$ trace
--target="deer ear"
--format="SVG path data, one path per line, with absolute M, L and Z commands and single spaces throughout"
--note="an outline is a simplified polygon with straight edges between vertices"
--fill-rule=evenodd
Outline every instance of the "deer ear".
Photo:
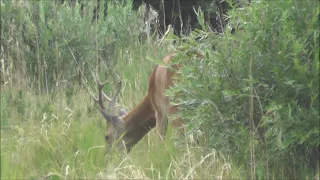
M 121 117 L 127 115 L 128 113 L 127 109 L 123 107 L 122 106 L 119 110 L 119 116 Z

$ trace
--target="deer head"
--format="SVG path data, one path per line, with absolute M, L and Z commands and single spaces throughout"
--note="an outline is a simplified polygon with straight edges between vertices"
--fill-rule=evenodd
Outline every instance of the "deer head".
M 117 85 L 118 87 L 116 91 L 116 92 L 112 98 L 110 98 L 102 91 L 104 86 L 107 82 L 103 83 L 100 83 L 96 78 L 96 83 L 98 87 L 98 98 L 94 97 L 90 92 L 92 99 L 100 106 L 100 111 L 105 119 L 106 119 L 107 127 L 107 131 L 105 137 L 106 142 L 109 144 L 109 148 L 113 143 L 118 142 L 117 145 L 123 145 L 120 140 L 122 135 L 125 133 L 126 128 L 126 124 L 122 117 L 123 116 L 127 114 L 126 110 L 124 108 L 120 108 L 119 115 L 119 116 L 115 115 L 115 113 L 116 99 L 120 92 L 121 88 L 121 81 L 119 81 Z M 107 111 L 105 107 L 103 102 L 104 100 L 108 102 L 110 110 L 110 112 Z

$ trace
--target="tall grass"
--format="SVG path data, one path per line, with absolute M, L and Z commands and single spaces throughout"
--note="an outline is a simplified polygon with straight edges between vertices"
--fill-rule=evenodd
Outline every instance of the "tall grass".
M 189 144 L 187 139 L 174 140 L 171 129 L 165 143 L 161 143 L 158 137 L 153 131 L 138 144 L 129 155 L 120 154 L 116 152 L 110 157 L 106 158 L 104 136 L 106 124 L 89 96 L 89 91 L 95 92 L 95 87 L 92 76 L 96 74 L 104 80 L 107 72 L 109 83 L 105 90 L 107 94 L 112 94 L 114 82 L 120 79 L 124 81 L 124 87 L 120 99 L 120 103 L 131 109 L 144 97 L 147 87 L 148 77 L 153 69 L 153 65 L 159 62 L 167 53 L 171 53 L 173 47 L 170 42 L 158 40 L 148 29 L 147 25 L 140 18 L 144 13 L 142 8 L 139 12 L 131 11 L 131 4 L 127 3 L 122 6 L 113 6 L 113 2 L 109 4 L 108 19 L 92 22 L 93 1 L 87 1 L 85 12 L 85 16 L 81 17 L 80 6 L 70 7 L 66 3 L 62 5 L 49 1 L 1 1 L 1 117 L 1 179 L 78 179 L 109 178 L 113 179 L 122 178 L 154 179 L 163 178 L 167 179 L 222 178 L 240 178 L 245 176 L 240 169 L 234 167 L 230 164 L 231 160 L 224 156 L 224 153 L 213 149 Z
M 229 18 L 230 26 L 236 28 L 235 34 L 228 26 L 223 34 L 217 34 L 206 28 L 202 12 L 198 13 L 204 30 L 191 32 L 190 36 L 183 36 L 181 41 L 169 33 L 169 38 L 160 39 L 150 31 L 150 24 L 157 18 L 151 13 L 145 13 L 145 7 L 133 12 L 130 2 L 115 6 L 109 2 L 108 18 L 92 21 L 94 1 L 86 1 L 83 17 L 78 3 L 75 7 L 53 1 L 9 1 L 1 0 L 1 7 L 1 142 L 1 179 L 8 179 L 134 179 L 280 179 L 319 179 L 319 77 L 319 28 L 318 30 L 319 3 L 312 1 L 256 1 L 251 4 L 242 3 L 241 8 L 230 11 Z M 176 87 L 166 93 L 176 92 L 176 100 L 180 105 L 184 119 L 189 123 L 187 137 L 175 136 L 175 130 L 170 128 L 164 143 L 153 130 L 135 146 L 130 155 L 115 151 L 105 155 L 104 133 L 106 124 L 88 93 L 97 91 L 92 76 L 98 76 L 102 81 L 107 79 L 111 82 L 103 89 L 108 94 L 113 94 L 115 81 L 123 80 L 124 84 L 119 103 L 131 109 L 140 102 L 147 90 L 148 78 L 155 64 L 161 63 L 161 59 L 174 51 L 178 52 L 174 61 L 183 64 L 180 80 Z M 195 51 L 204 52 L 204 60 L 192 56 Z M 195 136 L 200 131 L 198 144 L 189 139 L 189 134 Z
M 218 178 L 241 178 L 245 177 L 241 169 L 237 169 L 231 165 L 230 160 L 220 152 L 213 149 L 188 144 L 186 139 L 179 143 L 171 138 L 167 138 L 166 143 L 161 143 L 157 134 L 153 131 L 136 146 L 129 155 L 115 153 L 106 159 L 104 136 L 106 123 L 97 111 L 95 106 L 86 90 L 76 89 L 69 101 L 66 93 L 60 90 L 50 97 L 46 95 L 38 95 L 31 91 L 26 91 L 17 86 L 6 86 L 2 88 L 1 107 L 1 178 L 8 179 L 42 178 L 67 179 L 74 179 L 83 178 L 87 179 L 98 178 L 154 179 L 163 178 L 169 179 Z M 168 137 L 172 137 L 172 132 L 170 128 Z

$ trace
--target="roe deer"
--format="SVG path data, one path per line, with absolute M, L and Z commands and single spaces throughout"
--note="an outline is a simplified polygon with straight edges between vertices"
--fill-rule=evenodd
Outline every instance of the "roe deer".
M 172 65 L 170 69 L 162 65 L 157 65 L 154 69 L 152 74 L 149 80 L 148 91 L 141 103 L 128 113 L 121 108 L 119 116 L 115 115 L 115 101 L 121 89 L 121 82 L 119 82 L 117 90 L 113 97 L 111 99 L 102 92 L 102 88 L 107 83 L 101 83 L 96 80 L 98 85 L 98 98 L 92 97 L 100 106 L 100 110 L 107 122 L 107 130 L 105 138 L 108 144 L 111 144 L 118 141 L 122 146 L 123 144 L 129 153 L 133 146 L 145 136 L 150 130 L 156 126 L 157 131 L 162 139 L 165 137 L 168 121 L 168 115 L 174 114 L 178 111 L 178 107 L 170 105 L 169 99 L 165 94 L 165 90 L 174 85 L 173 78 L 175 71 L 179 69 L 180 65 Z M 171 122 L 173 126 L 183 126 L 182 120 L 179 118 Z M 107 112 L 102 99 L 106 99 L 110 107 L 110 113 Z M 174 55 L 170 55 L 163 59 L 164 64 L 168 64 Z

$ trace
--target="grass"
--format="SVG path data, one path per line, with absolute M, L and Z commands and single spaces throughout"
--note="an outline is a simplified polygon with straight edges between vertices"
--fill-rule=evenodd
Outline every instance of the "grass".
M 1 179 L 91 179 L 95 178 L 104 179 L 196 179 L 215 179 L 246 178 L 245 174 L 238 168 L 234 168 L 231 164 L 230 159 L 217 150 L 198 146 L 190 142 L 188 138 L 174 136 L 176 131 L 170 128 L 165 142 L 161 142 L 154 130 L 135 146 L 130 154 L 123 154 L 116 151 L 106 155 L 104 137 L 106 128 L 106 124 L 94 103 L 90 98 L 88 90 L 97 93 L 92 76 L 82 76 L 84 82 L 80 88 L 77 82 L 71 78 L 56 82 L 55 90 L 39 92 L 36 85 L 30 84 L 29 73 L 13 69 L 11 72 L 1 74 L 5 82 L 1 87 Z M 156 41 L 137 42 L 124 46 L 118 44 L 112 57 L 116 64 L 113 70 L 125 84 L 119 102 L 130 110 L 141 101 L 146 92 L 149 78 L 155 64 L 159 63 L 161 59 L 173 51 L 174 47 L 168 42 L 163 41 L 161 45 Z M 111 95 L 115 88 L 111 77 L 109 77 L 110 82 L 105 88 L 105 92 Z M 21 55 L 17 61 L 24 62 L 29 57 Z M 7 51 L 4 59 L 12 60 L 18 57 L 11 57 Z M 78 53 L 70 48 L 68 52 L 70 56 Z M 105 80 L 101 72 L 100 76 L 101 82 Z M 22 55 L 23 49 L 17 49 Z M 106 71 L 102 65 L 102 71 Z M 90 62 L 95 64 L 96 60 Z
M 169 127 L 166 139 L 163 143 L 153 130 L 136 145 L 129 154 L 124 154 L 114 149 L 110 154 L 105 154 L 105 144 L 104 139 L 106 123 L 89 95 L 89 90 L 96 94 L 96 89 L 91 72 L 98 73 L 101 81 L 105 80 L 105 64 L 111 65 L 114 77 L 109 76 L 110 83 L 105 86 L 105 94 L 113 95 L 115 80 L 123 80 L 123 87 L 120 97 L 120 104 L 131 110 L 141 101 L 146 92 L 149 78 L 155 64 L 159 64 L 165 56 L 175 51 L 176 46 L 172 44 L 172 34 L 162 41 L 149 30 L 155 16 L 145 13 L 143 7 L 137 12 L 131 10 L 130 2 L 123 6 L 116 6 L 110 1 L 107 19 L 92 24 L 92 10 L 95 6 L 94 1 L 88 1 L 85 11 L 88 15 L 81 17 L 79 4 L 73 9 L 67 5 L 54 4 L 50 1 L 25 1 L 1 1 L 1 51 L 0 55 L 1 111 L 1 179 L 135 179 L 246 179 L 256 177 L 262 179 L 288 178 L 287 173 L 293 171 L 291 177 L 310 179 L 319 179 L 319 162 L 316 171 L 304 163 L 292 170 L 282 154 L 274 161 L 269 161 L 270 152 L 261 151 L 252 139 L 246 137 L 247 131 L 238 126 L 228 129 L 220 119 L 215 119 L 207 105 L 203 104 L 202 110 L 197 109 L 196 116 L 184 118 L 205 121 L 200 145 L 195 144 L 189 137 L 176 136 L 175 130 Z M 192 95 L 186 98 L 207 98 L 209 93 L 216 98 L 212 90 L 208 91 L 198 82 L 193 81 L 190 89 L 200 92 L 198 97 Z M 217 109 L 223 110 L 227 116 L 233 116 L 235 106 L 240 109 L 246 105 L 223 103 Z M 179 49 L 192 49 L 198 44 L 192 36 L 188 37 L 192 45 L 181 43 Z M 232 39 L 225 42 L 219 40 L 223 52 L 228 52 L 233 46 Z M 218 53 L 215 63 L 227 64 Z M 226 131 L 236 131 L 230 140 L 236 143 L 229 142 Z M 223 82 L 231 83 L 230 87 L 237 86 L 239 81 Z M 234 56 L 242 60 L 237 47 Z M 211 48 L 212 41 L 208 46 L 200 44 L 201 48 Z M 220 86 L 219 82 L 210 84 L 208 80 L 208 85 Z M 220 150 L 212 148 L 215 144 L 219 145 Z M 233 63 L 230 67 L 236 68 L 241 67 Z M 80 84 L 78 73 L 82 71 Z M 212 65 L 213 71 L 220 66 Z M 252 108 L 248 114 L 253 118 Z M 251 153 L 246 150 L 254 146 Z M 241 35 L 241 42 L 246 42 Z M 237 112 L 241 115 L 247 112 Z M 239 149 L 231 144 L 237 144 Z M 101 15 L 104 8 L 100 8 Z M 205 54 L 212 58 L 212 54 Z M 293 161 L 301 163 L 299 159 Z
M 178 142 L 173 135 L 175 131 L 170 128 L 166 140 L 163 144 L 154 130 L 148 134 L 132 151 L 129 155 L 116 152 L 112 153 L 106 159 L 104 151 L 105 147 L 104 134 L 106 124 L 94 105 L 87 92 L 80 88 L 75 89 L 68 102 L 65 91 L 58 91 L 53 95 L 38 95 L 21 87 L 12 87 L 8 85 L 2 87 L 1 92 L 1 179 L 45 178 L 56 179 L 77 179 L 81 178 L 90 179 L 96 178 L 145 179 L 214 179 L 242 177 L 241 171 L 233 168 L 229 160 L 216 150 L 197 146 L 191 143 L 186 139 Z M 130 104 L 124 104 L 130 107 L 137 102 Z M 126 92 L 130 94 L 134 92 Z

